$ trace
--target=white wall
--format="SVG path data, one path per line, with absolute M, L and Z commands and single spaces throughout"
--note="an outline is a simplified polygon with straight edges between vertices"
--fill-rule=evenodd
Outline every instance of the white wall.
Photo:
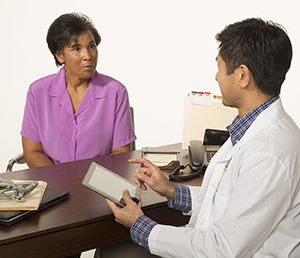
M 116 78 L 127 86 L 131 104 L 134 108 L 137 139 L 137 148 L 167 144 L 181 141 L 183 125 L 183 98 L 190 90 L 204 90 L 219 94 L 218 84 L 215 80 L 217 45 L 213 36 L 228 24 L 249 17 L 257 17 L 278 22 L 285 26 L 292 41 L 294 52 L 292 66 L 282 90 L 282 97 L 285 108 L 300 126 L 300 119 L 298 98 L 299 92 L 298 75 L 300 68 L 299 4 L 297 0 L 254 0 L 245 2 L 237 0 L 180 0 L 88 0 L 53 0 L 49 1 L 31 0 L 0 0 L 0 16 L 1 38 L 0 42 L 1 56 L 0 72 L 1 76 L 0 101 L 1 132 L 0 143 L 0 171 L 4 171 L 8 159 L 21 151 L 20 130 L 26 93 L 30 83 L 39 78 L 57 71 L 54 61 L 47 47 L 45 39 L 48 27 L 55 18 L 64 13 L 71 12 L 82 12 L 91 17 L 102 37 L 102 42 L 99 47 L 99 56 L 98 71 Z

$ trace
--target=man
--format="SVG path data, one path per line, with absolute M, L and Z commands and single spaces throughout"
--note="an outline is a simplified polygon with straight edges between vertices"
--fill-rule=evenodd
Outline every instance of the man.
M 285 257 L 300 257 L 300 133 L 297 126 L 284 110 L 279 96 L 281 87 L 291 63 L 292 55 L 291 43 L 283 28 L 277 24 L 253 18 L 241 21 L 228 26 L 215 37 L 220 43 L 217 59 L 218 69 L 216 76 L 223 98 L 223 104 L 227 106 L 237 108 L 239 114 L 228 128 L 231 136 L 213 158 L 208 167 L 201 187 L 188 187 L 171 183 L 164 177 L 159 169 L 148 161 L 141 159 L 131 160 L 131 162 L 144 164 L 135 171 L 135 182 L 146 191 L 146 184 L 159 194 L 167 197 L 169 206 L 191 215 L 189 226 L 180 228 L 160 225 L 143 215 L 141 204 L 137 205 L 130 199 L 128 191 L 124 190 L 124 196 L 127 206 L 122 209 L 109 200 L 106 200 L 118 221 L 131 229 L 131 237 L 133 241 L 142 245 L 153 254 L 163 257 Z

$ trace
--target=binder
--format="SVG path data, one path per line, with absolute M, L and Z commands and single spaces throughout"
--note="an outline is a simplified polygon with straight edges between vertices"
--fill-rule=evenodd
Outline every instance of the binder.
M 36 210 L 29 210 L 23 211 L 25 210 L 11 211 L 0 211 L 0 224 L 7 225 L 12 225 L 18 222 L 35 213 L 51 206 L 66 199 L 70 197 L 70 192 L 67 190 L 60 190 L 56 189 L 46 188 L 45 192 L 41 201 L 39 208 Z

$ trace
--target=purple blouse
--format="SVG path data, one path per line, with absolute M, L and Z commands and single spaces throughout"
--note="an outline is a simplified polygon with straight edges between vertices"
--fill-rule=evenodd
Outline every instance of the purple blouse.
M 91 79 L 90 85 L 75 114 L 74 113 L 70 97 L 66 88 L 65 75 L 65 68 L 61 68 L 61 70 L 56 74 L 44 77 L 31 84 L 28 91 L 24 113 L 21 134 L 24 137 L 33 141 L 41 142 L 45 154 L 52 159 L 54 163 L 58 163 L 107 155 L 110 153 L 110 149 L 124 146 L 134 141 L 136 138 L 133 127 L 127 91 L 124 85 L 109 76 L 103 75 L 96 72 Z

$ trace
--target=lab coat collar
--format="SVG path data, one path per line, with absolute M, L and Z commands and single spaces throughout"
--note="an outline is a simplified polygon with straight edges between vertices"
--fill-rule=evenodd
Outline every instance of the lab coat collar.
M 271 125 L 275 123 L 281 116 L 285 114 L 285 112 L 283 108 L 281 99 L 280 98 L 276 101 L 260 114 L 248 129 L 243 137 L 236 145 L 240 148 L 244 145 L 248 143 L 251 139 L 259 134 L 263 131 L 268 129 Z
M 242 139 L 233 146 L 230 138 L 225 142 L 220 150 L 215 154 L 216 158 L 211 160 L 210 166 L 215 165 L 213 160 L 218 160 L 218 163 L 226 163 L 234 154 L 238 150 L 244 145 L 248 142 L 254 137 L 261 132 L 266 129 L 282 116 L 285 112 L 283 108 L 281 99 L 280 98 L 276 101 L 259 115 L 253 123 L 246 132 Z

